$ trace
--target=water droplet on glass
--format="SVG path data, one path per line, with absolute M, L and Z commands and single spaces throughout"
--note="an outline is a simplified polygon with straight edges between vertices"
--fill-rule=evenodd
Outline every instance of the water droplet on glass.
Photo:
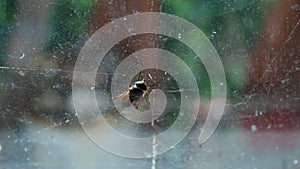
M 18 75 L 25 76 L 25 74 L 22 70 L 18 72 L 20 74 Z
M 178 36 L 179 39 L 181 39 L 181 33 L 179 33 Z
M 20 59 L 23 59 L 25 56 L 24 52 L 20 57 Z
M 257 130 L 257 127 L 254 125 L 251 126 L 251 131 L 254 132 Z
M 271 129 L 272 125 L 270 124 L 266 127 L 269 129 Z

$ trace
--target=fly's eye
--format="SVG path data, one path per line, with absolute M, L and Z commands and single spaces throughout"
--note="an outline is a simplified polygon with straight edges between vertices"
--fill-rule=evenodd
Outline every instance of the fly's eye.
M 147 86 L 143 83 L 145 82 L 140 82 L 142 83 L 136 83 L 136 86 L 141 89 L 143 90 L 147 90 Z
M 130 101 L 133 102 L 133 101 L 142 97 L 144 92 L 139 88 L 132 88 L 131 90 L 130 88 L 129 95 Z

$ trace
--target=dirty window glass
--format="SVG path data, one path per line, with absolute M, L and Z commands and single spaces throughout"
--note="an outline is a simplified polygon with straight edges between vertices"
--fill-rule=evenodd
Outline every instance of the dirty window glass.
M 35 0 L 19 1 L 1 0 L 0 8 L 0 169 L 43 168 L 47 169 L 58 168 L 68 169 L 75 168 L 168 168 L 177 169 L 186 168 L 193 169 L 200 168 L 223 169 L 236 168 L 293 169 L 300 168 L 300 136 L 299 132 L 300 114 L 300 3 L 296 0 L 222 0 L 148 0 L 142 1 L 132 0 L 47 0 L 43 1 Z

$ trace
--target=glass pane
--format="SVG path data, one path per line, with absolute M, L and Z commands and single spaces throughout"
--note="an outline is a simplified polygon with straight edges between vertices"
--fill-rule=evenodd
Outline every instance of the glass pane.
M 276 168 L 295 169 L 300 167 L 300 135 L 299 131 L 300 123 L 300 55 L 300 3 L 296 0 L 229 0 L 225 1 L 209 0 L 147 0 L 143 1 L 133 0 L 63 0 L 33 0 L 19 1 L 1 0 L 0 8 L 0 168 L 65 168 L 169 168 L 175 169 L 222 168 Z

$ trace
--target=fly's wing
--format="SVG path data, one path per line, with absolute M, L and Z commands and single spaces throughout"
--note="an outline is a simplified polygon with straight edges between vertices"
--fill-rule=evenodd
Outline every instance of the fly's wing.
M 130 105 L 129 95 L 129 91 L 128 91 L 126 92 L 125 92 L 113 98 L 113 100 L 117 100 L 121 102 L 121 105 L 126 107 Z
M 143 96 L 139 99 L 138 99 L 136 104 L 133 103 L 139 111 L 145 111 L 150 109 L 151 105 L 149 99 L 149 95 L 151 91 L 152 90 L 146 90 L 143 94 Z
M 146 90 L 143 94 L 143 97 L 146 97 L 147 98 L 152 90 L 150 89 Z
M 120 107 L 123 108 L 131 106 L 129 105 L 131 104 L 139 110 L 142 111 L 148 110 L 150 107 L 151 106 L 149 100 L 149 95 L 151 91 L 152 90 L 146 90 L 140 98 L 134 100 L 132 103 L 130 102 L 129 91 L 123 93 L 119 95 L 112 99 L 116 100 L 115 99 L 122 103 L 121 104 Z

